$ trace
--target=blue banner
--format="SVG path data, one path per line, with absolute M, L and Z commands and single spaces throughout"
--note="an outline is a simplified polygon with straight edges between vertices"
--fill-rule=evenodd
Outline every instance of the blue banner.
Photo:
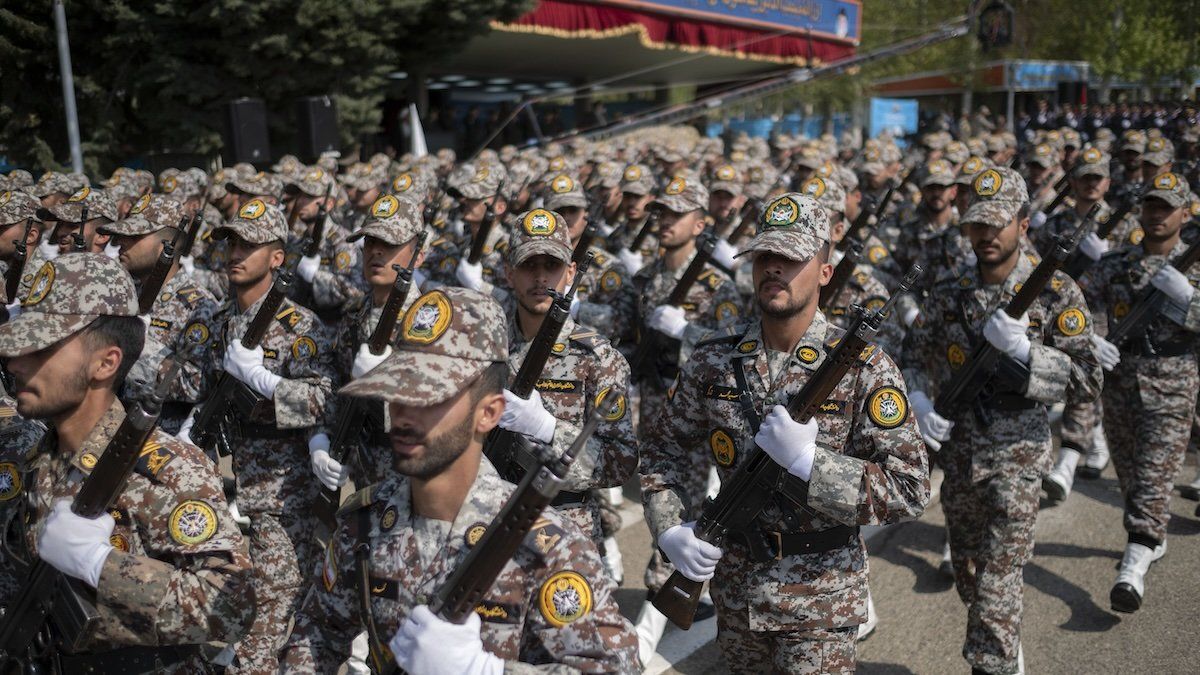
M 890 132 L 895 138 L 899 139 L 908 134 L 916 133 L 918 129 L 918 103 L 916 99 L 872 98 L 870 110 L 870 136 L 875 137 L 884 131 Z
M 860 36 L 861 3 L 857 0 L 600 0 L 602 4 L 621 5 L 644 11 L 655 11 L 667 14 L 693 17 L 698 19 L 723 23 L 757 25 L 761 28 L 790 28 L 803 31 L 811 30 L 815 36 L 843 39 L 857 43 Z

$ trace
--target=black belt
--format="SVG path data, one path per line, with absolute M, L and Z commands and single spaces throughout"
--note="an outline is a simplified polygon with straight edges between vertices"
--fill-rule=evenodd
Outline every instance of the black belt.
M 838 526 L 815 532 L 785 533 L 766 530 L 737 531 L 732 533 L 738 541 L 746 545 L 750 552 L 752 558 L 759 562 L 765 562 L 795 555 L 817 554 L 839 549 L 858 542 L 859 528 L 856 526 Z
M 1183 341 L 1164 343 L 1155 343 L 1151 341 L 1134 339 L 1128 341 L 1122 349 L 1123 352 L 1133 356 L 1152 358 L 1159 357 L 1172 357 L 1194 354 L 1194 345 L 1189 341 Z
M 551 502 L 551 506 L 559 509 L 570 508 L 578 508 L 586 506 L 590 501 L 590 494 L 587 492 L 582 492 L 560 491 Z
M 261 423 L 246 422 L 238 425 L 238 435 L 244 440 L 304 440 L 306 429 L 281 429 L 274 426 Z
M 1000 411 L 1018 411 L 1034 409 L 1042 405 L 1040 402 L 1031 400 L 1021 395 L 1013 393 L 997 393 L 982 399 L 981 400 L 982 405 L 988 409 Z
M 130 674 L 155 673 L 178 665 L 201 656 L 200 648 L 196 646 L 161 646 L 159 647 L 130 647 L 108 651 L 73 655 L 64 653 L 58 654 L 64 673 L 113 673 Z

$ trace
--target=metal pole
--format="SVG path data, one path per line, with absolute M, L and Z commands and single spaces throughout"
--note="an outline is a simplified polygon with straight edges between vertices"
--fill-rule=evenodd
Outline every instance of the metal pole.
M 57 37 L 57 43 L 63 92 L 63 98 L 67 124 L 68 139 L 70 148 L 72 170 L 77 173 L 83 173 L 83 163 L 75 97 L 74 93 L 73 78 L 65 12 L 62 0 L 54 0 L 54 15 Z

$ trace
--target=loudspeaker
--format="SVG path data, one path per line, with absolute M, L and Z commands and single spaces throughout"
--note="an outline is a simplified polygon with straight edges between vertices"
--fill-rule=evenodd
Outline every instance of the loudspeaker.
M 270 158 L 270 150 L 266 107 L 261 99 L 240 98 L 229 102 L 227 109 L 223 156 L 225 163 L 230 165 L 239 162 L 246 162 L 258 165 L 268 162 Z
M 1087 87 L 1086 82 L 1059 82 L 1057 85 L 1057 95 L 1059 104 L 1081 104 L 1086 103 L 1086 95 Z
M 311 162 L 316 160 L 323 152 L 340 150 L 340 141 L 338 129 L 336 105 L 333 99 L 327 96 L 304 97 L 297 99 L 297 129 L 298 139 L 297 146 L 302 159 Z

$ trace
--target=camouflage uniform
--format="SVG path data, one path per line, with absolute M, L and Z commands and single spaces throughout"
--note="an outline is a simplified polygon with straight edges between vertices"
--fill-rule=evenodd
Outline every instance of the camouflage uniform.
M 1022 602 L 1022 572 L 1033 551 L 1033 529 L 1038 510 L 1040 477 L 1051 468 L 1051 432 L 1046 406 L 1064 400 L 1070 403 L 1094 400 L 1103 379 L 1091 347 L 1092 324 L 1081 291 L 1067 275 L 1057 272 L 1030 309 L 1027 335 L 1031 342 L 1027 374 L 994 379 L 996 393 L 985 401 L 960 403 L 951 437 L 942 447 L 937 460 L 946 473 L 941 492 L 946 517 L 956 585 L 961 599 L 968 605 L 968 622 L 963 654 L 972 667 L 991 673 L 1016 672 Z M 977 265 L 963 266 L 958 273 L 944 273 L 933 287 L 920 316 L 904 339 L 903 372 L 912 391 L 922 391 L 935 401 L 941 388 L 965 363 L 974 346 L 984 340 L 978 329 L 993 312 L 1005 306 L 1035 267 L 1033 260 L 1019 252 L 1016 266 L 1002 286 L 983 283 Z M 1023 179 L 1009 168 L 986 170 L 975 180 L 976 200 L 962 222 L 1008 223 L 1026 197 Z
M 7 191 L 0 191 L 0 232 L 18 223 L 32 218 L 40 229 L 44 230 L 46 226 L 38 222 L 37 213 L 41 203 L 33 196 L 21 191 Z M 23 297 L 29 291 L 29 283 L 44 261 L 44 257 L 36 242 L 26 248 L 26 258 L 21 277 L 18 283 L 17 297 Z M 0 261 L 0 299 L 5 305 L 15 301 L 17 298 L 7 298 L 7 285 L 3 282 L 7 277 L 10 261 Z M 19 240 L 24 233 L 23 228 L 13 227 L 10 236 Z

